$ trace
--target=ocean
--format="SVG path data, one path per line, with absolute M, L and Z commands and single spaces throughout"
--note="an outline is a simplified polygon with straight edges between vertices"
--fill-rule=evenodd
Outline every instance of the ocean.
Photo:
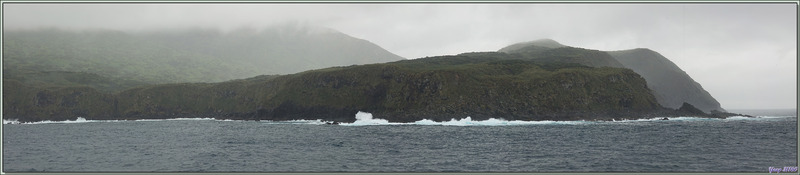
M 675 117 L 669 120 L 649 119 L 613 121 L 508 121 L 497 119 L 474 121 L 468 118 L 443 122 L 436 122 L 425 120 L 412 123 L 390 123 L 384 120 L 374 119 L 367 113 L 357 113 L 358 122 L 329 125 L 324 121 L 308 120 L 275 122 L 271 121 L 252 121 L 218 120 L 212 118 L 121 121 L 100 121 L 80 119 L 75 121 L 24 123 L 3 121 L 2 162 L 4 172 L 760 172 L 767 173 L 771 168 L 798 167 L 797 114 L 792 112 L 771 113 L 753 118 L 737 117 L 722 119 Z

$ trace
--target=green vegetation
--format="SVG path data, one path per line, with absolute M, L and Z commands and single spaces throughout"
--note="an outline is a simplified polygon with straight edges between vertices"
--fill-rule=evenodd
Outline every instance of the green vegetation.
M 494 60 L 490 57 L 472 57 L 446 56 L 384 64 L 361 66 L 331 71 L 317 72 L 306 72 L 300 75 L 308 78 L 295 84 L 289 84 L 287 89 L 304 89 L 283 92 L 276 101 L 280 102 L 292 99 L 300 99 L 308 106 L 335 106 L 339 108 L 370 111 L 377 117 L 400 121 L 413 121 L 425 118 L 437 120 L 446 120 L 471 116 L 477 119 L 492 117 L 501 117 L 509 119 L 536 120 L 544 119 L 548 115 L 557 115 L 561 117 L 588 117 L 592 114 L 634 110 L 639 111 L 651 110 L 659 108 L 646 86 L 644 80 L 630 70 L 614 68 L 593 68 L 570 64 L 545 64 L 521 60 L 503 60 L 476 62 L 464 61 L 472 59 L 479 60 Z
M 505 52 L 519 55 L 527 59 L 536 60 L 540 62 L 549 62 L 574 63 L 594 67 L 613 67 L 622 68 L 624 66 L 606 52 L 601 51 L 570 47 L 548 48 L 531 45 L 532 46 L 522 47 L 518 50 L 509 50 Z
M 12 118 L 18 118 L 23 121 L 60 120 L 74 119 L 80 116 L 92 116 L 99 119 L 108 119 L 114 117 L 116 104 L 116 99 L 114 95 L 102 93 L 90 87 L 61 87 L 43 88 L 27 86 L 20 82 L 15 80 L 3 80 L 3 115 L 5 119 Z
M 497 52 L 478 52 L 403 60 L 367 42 L 334 32 L 312 32 L 294 29 L 281 30 L 243 30 L 224 33 L 212 30 L 199 30 L 129 34 L 111 31 L 70 32 L 54 30 L 8 32 L 3 75 L 3 118 L 23 121 L 64 120 L 82 117 L 89 119 L 124 119 L 202 117 L 254 120 L 320 119 L 338 121 L 353 121 L 356 111 L 370 111 L 375 117 L 397 122 L 410 122 L 422 119 L 447 120 L 469 116 L 478 121 L 492 117 L 513 120 L 603 120 L 625 118 L 660 117 L 680 115 L 707 115 L 692 106 L 693 101 L 688 101 L 678 110 L 668 110 L 658 103 L 666 91 L 649 86 L 665 87 L 663 81 L 658 81 L 652 71 L 666 72 L 654 62 L 669 61 L 654 52 L 630 51 L 606 52 L 565 46 L 549 39 L 512 45 Z M 353 65 L 380 61 L 375 60 L 402 60 L 388 63 Z M 729 113 L 716 113 L 707 116 L 720 117 L 735 115 Z M 257 75 L 277 72 L 294 73 L 285 75 Z M 701 110 L 709 107 L 707 103 L 698 103 Z M 678 67 L 665 71 L 682 73 Z M 338 43 L 334 47 L 323 43 Z
M 425 118 L 436 120 L 446 120 L 470 116 L 474 119 L 485 119 L 491 117 L 524 120 L 555 120 L 604 119 L 619 117 L 618 113 L 647 112 L 661 109 L 648 89 L 644 80 L 639 75 L 628 69 L 605 67 L 589 67 L 574 63 L 544 62 L 537 59 L 526 59 L 525 55 L 488 52 L 405 60 L 389 63 L 327 68 L 280 76 L 262 76 L 219 83 L 187 83 L 143 86 L 111 94 L 100 93 L 89 88 L 73 89 L 26 89 L 22 92 L 5 91 L 4 118 L 18 118 L 21 121 L 83 117 L 90 119 L 127 119 L 150 118 L 201 117 L 266 120 L 317 119 L 344 121 L 353 121 L 356 111 L 367 111 L 379 118 L 403 122 L 413 121 Z M 65 107 L 68 101 L 59 96 L 77 92 L 87 94 L 75 100 L 75 107 Z M 4 83 L 14 86 L 21 84 L 12 80 Z M 91 112 L 75 113 L 83 108 Z M 37 95 L 43 92 L 53 95 Z

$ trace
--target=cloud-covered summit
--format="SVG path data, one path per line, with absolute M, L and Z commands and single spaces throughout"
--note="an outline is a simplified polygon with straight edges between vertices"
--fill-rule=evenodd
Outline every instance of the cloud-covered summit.
M 657 51 L 680 67 L 712 94 L 728 109 L 745 108 L 794 108 L 796 104 L 797 74 L 797 7 L 795 3 L 760 3 L 736 4 L 732 3 L 676 4 L 583 4 L 529 3 L 455 4 L 439 3 L 435 4 L 413 3 L 394 4 L 326 3 L 321 4 L 297 3 L 242 3 L 238 4 L 216 3 L 211 4 L 195 3 L 151 3 L 80 3 L 76 4 L 50 3 L 4 3 L 4 30 L 55 27 L 70 29 L 101 28 L 128 31 L 185 28 L 210 28 L 228 31 L 247 26 L 258 28 L 287 21 L 297 21 L 329 27 L 351 36 L 367 40 L 403 57 L 412 58 L 480 51 L 492 51 L 510 44 L 542 38 L 551 38 L 565 45 L 602 50 L 623 50 L 633 48 L 649 48 Z

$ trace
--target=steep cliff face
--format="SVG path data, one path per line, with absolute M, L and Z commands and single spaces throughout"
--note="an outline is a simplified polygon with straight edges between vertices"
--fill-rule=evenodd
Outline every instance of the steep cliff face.
M 671 84 L 673 79 L 690 78 L 664 72 L 681 70 L 653 51 L 630 51 L 608 52 L 569 47 L 548 41 L 546 45 L 538 45 L 534 42 L 501 52 L 482 52 L 424 58 L 386 63 L 325 68 L 286 75 L 262 76 L 216 83 L 191 83 L 152 85 L 134 88 L 115 93 L 105 93 L 89 87 L 32 86 L 15 79 L 4 80 L 3 118 L 22 121 L 63 120 L 79 117 L 90 119 L 124 119 L 202 117 L 254 120 L 277 120 L 318 119 L 338 121 L 354 121 L 356 111 L 370 111 L 375 117 L 397 122 L 409 122 L 423 119 L 446 120 L 470 116 L 474 119 L 501 118 L 512 120 L 602 120 L 626 118 L 630 119 L 682 115 L 705 115 L 691 107 L 704 108 L 706 104 L 690 101 L 681 101 L 681 110 L 669 110 L 662 107 L 660 98 L 676 96 L 679 100 L 686 100 L 675 94 L 700 89 L 699 84 L 695 87 L 671 87 L 667 89 L 651 88 Z M 675 67 L 662 70 L 667 62 Z M 636 70 L 643 71 L 647 77 L 640 76 Z M 721 114 L 713 117 L 724 117 L 729 114 Z
M 445 120 L 470 116 L 474 119 L 487 119 L 491 117 L 521 120 L 557 120 L 598 119 L 619 112 L 656 110 L 660 108 L 647 88 L 643 79 L 630 70 L 613 68 L 594 68 L 579 66 L 565 66 L 548 70 L 533 62 L 518 60 L 499 60 L 476 63 L 452 64 L 448 66 L 434 67 L 419 66 L 419 63 L 428 60 L 415 60 L 378 65 L 373 65 L 306 72 L 290 79 L 267 106 L 279 106 L 271 111 L 279 110 L 280 106 L 288 105 L 295 109 L 312 109 L 327 107 L 339 110 L 345 115 L 340 118 L 352 120 L 353 113 L 359 110 L 371 112 L 375 117 L 401 122 L 417 121 L 425 118 L 435 120 Z M 449 61 L 475 59 L 467 56 L 446 57 Z M 268 113 L 264 118 L 279 117 L 276 112 Z M 331 114 L 323 114 L 313 118 L 320 118 Z
M 22 122 L 27 121 L 58 120 L 73 120 L 77 117 L 86 116 L 92 116 L 98 118 L 110 118 L 115 116 L 116 103 L 116 99 L 114 95 L 106 94 L 99 92 L 93 88 L 85 87 L 42 88 L 33 87 L 27 86 L 18 81 L 12 80 L 3 80 L 3 113 L 4 119 L 15 118 Z
M 486 53 L 426 58 L 381 64 L 329 68 L 281 76 L 263 76 L 220 83 L 199 83 L 158 85 L 131 89 L 115 94 L 103 94 L 87 89 L 64 89 L 60 90 L 32 89 L 23 93 L 7 91 L 3 94 L 16 93 L 4 105 L 4 118 L 16 118 L 22 121 L 53 119 L 56 115 L 65 118 L 84 117 L 88 119 L 127 119 L 150 118 L 200 117 L 267 120 L 318 119 L 341 121 L 353 121 L 356 111 L 369 111 L 376 117 L 401 122 L 415 121 L 422 119 L 445 120 L 470 116 L 475 119 L 500 118 L 519 120 L 565 120 L 625 118 L 644 117 L 636 114 L 647 113 L 661 109 L 642 78 L 631 70 L 607 67 L 595 68 L 574 64 L 545 63 L 515 59 L 504 59 L 509 54 L 499 53 Z M 85 94 L 71 104 L 79 108 L 64 107 L 60 102 L 76 91 Z M 27 101 L 24 99 L 36 99 L 41 102 L 13 103 Z M 79 113 L 86 107 L 90 112 Z
M 631 69 L 646 79 L 649 87 L 653 90 L 655 97 L 662 106 L 670 108 L 677 109 L 685 102 L 691 104 L 707 113 L 713 110 L 724 111 L 717 100 L 715 99 L 698 83 L 671 61 L 654 51 L 647 49 L 631 49 L 633 50 L 613 51 L 607 52 L 618 60 L 627 68 Z
M 678 109 L 685 102 L 689 103 L 707 113 L 714 111 L 725 111 L 721 107 L 718 101 L 714 98 L 687 74 L 671 61 L 654 51 L 647 49 L 631 49 L 633 50 L 613 51 L 601 51 L 587 52 L 593 54 L 585 55 L 574 55 L 570 57 L 562 56 L 554 56 L 554 54 L 544 57 L 546 61 L 576 63 L 596 67 L 618 67 L 631 69 L 642 76 L 647 82 L 648 87 L 652 90 L 660 105 L 674 109 Z M 534 41 L 515 44 L 500 49 L 501 52 L 528 55 L 542 55 L 545 53 L 558 53 L 570 49 L 581 49 L 566 46 L 549 39 L 543 39 Z

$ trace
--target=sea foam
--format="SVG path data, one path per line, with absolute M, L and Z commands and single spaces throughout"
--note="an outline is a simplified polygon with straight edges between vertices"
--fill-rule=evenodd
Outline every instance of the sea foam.
M 20 122 L 16 119 L 8 119 L 10 120 L 3 119 L 3 124 L 45 124 L 64 123 L 79 123 L 98 122 L 112 122 L 116 120 L 88 120 L 82 117 L 78 117 L 76 120 L 56 121 L 52 121 L 48 120 L 35 122 Z
M 342 123 L 339 125 L 352 126 L 359 126 L 382 125 L 422 125 L 445 126 L 502 126 L 523 125 L 546 124 L 566 124 L 570 125 L 581 124 L 588 124 L 594 122 L 586 121 L 520 121 L 518 120 L 510 121 L 502 119 L 491 118 L 486 120 L 472 120 L 472 118 L 468 116 L 462 119 L 453 119 L 446 121 L 437 122 L 429 119 L 424 119 L 410 123 L 402 123 L 390 122 L 384 119 L 375 119 L 371 113 L 359 111 L 356 115 L 356 121 L 352 123 Z
M 661 120 L 665 117 L 661 117 L 642 119 L 605 121 L 531 121 L 509 120 L 493 118 L 485 120 L 474 120 L 468 116 L 464 118 L 438 122 L 428 119 L 424 119 L 409 123 L 404 123 L 390 122 L 386 119 L 374 118 L 371 113 L 359 111 L 355 116 L 356 121 L 352 123 L 340 123 L 340 125 L 349 126 L 397 125 L 420 125 L 443 126 L 504 126 L 527 125 L 570 125 L 591 124 L 614 123 L 647 122 L 669 122 L 684 121 L 688 122 L 695 121 L 731 121 L 754 120 L 758 121 L 763 120 L 783 120 L 787 118 L 795 118 L 798 116 L 757 116 L 753 117 L 737 116 L 729 117 L 725 119 L 713 118 L 689 117 L 667 117 L 668 120 Z M 56 121 L 20 122 L 16 119 L 3 119 L 3 124 L 66 124 L 81 123 L 104 122 L 147 122 L 170 121 L 237 121 L 239 120 L 207 118 L 183 118 L 161 119 L 116 120 L 88 120 L 79 116 L 76 120 Z M 266 124 L 301 124 L 324 125 L 332 122 L 316 119 L 318 120 L 300 120 L 278 121 L 260 121 Z
M 3 124 L 19 124 L 21 123 L 17 120 L 19 119 L 8 119 L 10 120 L 3 119 L 2 122 L 3 120 Z
M 688 117 L 667 117 L 668 120 L 663 120 L 664 117 L 660 117 L 643 119 L 626 120 L 606 121 L 586 121 L 582 120 L 578 121 L 531 121 L 509 120 L 493 118 L 485 120 L 473 120 L 470 116 L 460 119 L 453 119 L 446 121 L 437 122 L 429 119 L 424 119 L 410 123 L 394 123 L 384 119 L 374 118 L 371 113 L 359 111 L 355 116 L 356 121 L 352 123 L 342 123 L 339 125 L 352 126 L 388 125 L 422 125 L 445 126 L 504 126 L 527 125 L 572 125 L 593 124 L 616 123 L 643 122 L 679 122 L 683 121 L 687 122 L 698 121 L 714 121 L 759 120 L 768 120 L 775 119 L 792 118 L 797 116 L 761 116 L 753 117 L 735 116 L 724 119 L 716 118 Z
M 300 119 L 302 120 L 297 120 L 279 121 L 268 121 L 270 120 L 264 121 L 260 121 L 263 122 L 265 124 L 304 124 L 321 125 L 326 124 L 326 122 L 321 120 L 322 119 L 312 120 L 304 120 Z
M 49 120 L 34 122 L 19 122 L 18 119 L 3 119 L 3 124 L 66 124 L 83 123 L 106 122 L 146 122 L 169 121 L 180 121 L 184 120 L 197 121 L 211 120 L 222 121 L 235 121 L 233 120 L 219 120 L 212 118 L 183 118 L 161 119 L 149 119 L 127 120 L 88 120 L 82 117 L 78 117 L 74 120 L 56 121 Z
M 374 119 L 372 114 L 370 113 L 360 111 L 355 115 L 356 121 L 352 123 L 342 123 L 342 125 L 360 126 L 369 125 L 388 125 L 393 124 L 391 125 L 403 124 L 401 123 L 391 123 L 387 120 L 383 119 Z

